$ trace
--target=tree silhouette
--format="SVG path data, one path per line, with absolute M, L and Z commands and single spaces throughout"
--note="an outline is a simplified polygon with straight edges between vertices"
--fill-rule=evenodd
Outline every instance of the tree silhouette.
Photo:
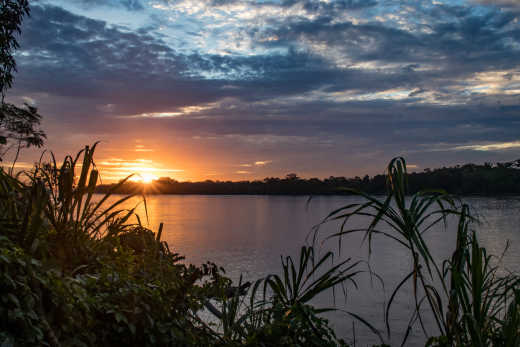
M 36 108 L 25 104 L 25 108 L 20 108 L 14 105 L 6 103 L 4 101 L 7 89 L 11 88 L 16 70 L 16 62 L 13 55 L 15 50 L 19 48 L 19 44 L 16 36 L 21 34 L 21 26 L 24 16 L 30 15 L 29 0 L 0 0 L 0 91 L 1 95 L 0 114 L 0 161 L 11 148 L 16 147 L 17 149 L 14 163 L 17 159 L 21 148 L 33 146 L 41 147 L 46 136 L 44 132 L 38 128 L 42 117 L 37 112 Z
M 285 176 L 285 178 L 268 177 L 262 180 L 233 182 L 226 181 L 180 182 L 167 177 L 163 177 L 155 181 L 150 185 L 146 185 L 136 182 L 128 182 L 117 187 L 115 192 L 124 194 L 145 191 L 151 194 L 230 194 L 291 195 L 339 195 L 352 194 L 352 190 L 359 190 L 372 194 L 385 194 L 387 189 L 386 176 L 382 175 L 347 178 L 331 176 L 322 180 L 316 178 L 304 179 L 293 173 Z M 425 189 L 441 189 L 453 194 L 466 195 L 520 195 L 520 160 L 493 164 L 487 163 L 482 165 L 472 164 L 459 165 L 434 169 L 426 169 L 422 172 L 415 172 L 408 175 L 409 190 L 412 194 Z M 102 185 L 97 188 L 99 192 L 108 192 L 115 185 Z

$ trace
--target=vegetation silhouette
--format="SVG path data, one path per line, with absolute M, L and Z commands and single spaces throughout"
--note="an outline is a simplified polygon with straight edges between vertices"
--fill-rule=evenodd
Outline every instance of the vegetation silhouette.
M 12 165 L 13 169 L 18 158 L 21 148 L 30 146 L 41 147 L 46 137 L 45 133 L 38 127 L 41 120 L 41 115 L 39 115 L 36 108 L 27 104 L 23 108 L 4 102 L 6 92 L 12 85 L 14 77 L 13 75 L 16 70 L 16 62 L 14 58 L 14 52 L 19 46 L 16 35 L 20 35 L 23 17 L 30 14 L 29 4 L 28 0 L 0 0 L 0 92 L 1 96 L 0 105 L 0 162 L 11 149 L 16 149 L 16 153 Z
M 338 219 L 343 222 L 340 230 L 327 237 L 342 239 L 354 233 L 364 233 L 370 255 L 373 240 L 381 237 L 389 239 L 398 247 L 406 248 L 412 264 L 409 274 L 405 275 L 393 291 L 387 304 L 385 316 L 388 338 L 390 338 L 391 308 L 396 295 L 407 283 L 411 284 L 413 310 L 406 333 L 401 345 L 405 344 L 414 325 L 419 324 L 428 340 L 427 346 L 519 346 L 520 280 L 519 274 L 503 273 L 479 243 L 476 233 L 469 227 L 478 220 L 471 216 L 469 207 L 458 199 L 442 190 L 425 190 L 409 195 L 408 186 L 410 177 L 407 173 L 405 160 L 401 157 L 392 159 L 387 168 L 387 192 L 382 200 L 358 190 L 351 190 L 361 201 L 340 208 L 330 213 L 322 223 Z M 434 258 L 425 236 L 435 225 L 442 224 L 447 228 L 447 219 L 449 215 L 458 217 L 457 238 L 455 249 L 449 258 L 439 260 Z M 424 315 L 432 315 L 437 326 L 438 336 L 427 330 L 423 322 Z M 351 229 L 349 221 L 355 216 L 366 218 L 368 227 Z

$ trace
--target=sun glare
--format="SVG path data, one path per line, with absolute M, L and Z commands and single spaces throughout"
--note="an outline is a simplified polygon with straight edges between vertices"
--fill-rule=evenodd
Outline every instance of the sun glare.
M 158 177 L 152 174 L 148 173 L 138 173 L 130 179 L 133 181 L 147 184 L 151 183 L 153 181 L 158 179 Z
M 147 184 L 159 179 L 161 177 L 169 177 L 178 178 L 177 174 L 184 171 L 184 170 L 166 167 L 160 163 L 155 162 L 151 159 L 145 159 L 141 158 L 135 159 L 109 158 L 99 162 L 99 166 L 103 172 L 105 179 L 112 181 L 119 181 L 131 175 L 130 181 L 134 182 L 145 183 Z

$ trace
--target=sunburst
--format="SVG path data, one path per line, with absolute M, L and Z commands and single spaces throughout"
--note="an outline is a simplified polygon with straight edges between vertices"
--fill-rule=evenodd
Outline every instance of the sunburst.
M 153 181 L 158 179 L 158 177 L 148 172 L 136 172 L 135 174 L 130 180 L 143 183 L 148 184 L 152 183 Z

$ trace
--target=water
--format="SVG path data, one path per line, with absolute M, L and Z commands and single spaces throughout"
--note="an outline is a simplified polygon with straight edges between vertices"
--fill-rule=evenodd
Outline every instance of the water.
M 241 274 L 244 279 L 252 281 L 271 273 L 277 273 L 281 270 L 280 255 L 297 255 L 302 245 L 312 240 L 312 227 L 319 223 L 331 211 L 344 205 L 361 201 L 355 197 L 314 197 L 309 203 L 307 197 L 285 196 L 238 196 L 159 195 L 147 197 L 150 229 L 157 231 L 160 222 L 164 222 L 163 241 L 167 241 L 171 249 L 186 256 L 186 262 L 197 264 L 211 261 L 225 268 L 228 276 L 237 281 Z M 372 270 L 384 279 L 384 289 L 378 280 L 365 273 L 357 277 L 358 289 L 347 284 L 347 299 L 338 290 L 334 303 L 330 292 L 318 298 L 312 303 L 320 307 L 336 304 L 338 308 L 359 314 L 379 329 L 384 330 L 383 314 L 385 305 L 393 289 L 410 270 L 411 264 L 407 251 L 390 240 L 381 238 L 375 241 L 369 263 Z M 484 223 L 476 227 L 480 241 L 490 254 L 501 255 L 509 241 L 510 249 L 503 258 L 502 265 L 505 270 L 520 271 L 520 197 L 506 198 L 472 198 L 465 199 L 481 217 Z M 351 257 L 353 261 L 368 259 L 368 250 L 360 235 L 344 238 L 340 255 L 337 239 L 325 241 L 326 236 L 339 230 L 339 223 L 329 223 L 321 227 L 318 235 L 321 252 L 334 250 L 339 260 Z M 399 344 L 413 309 L 412 290 L 408 285 L 396 299 L 391 312 L 392 322 L 392 344 Z M 448 257 L 454 249 L 456 222 L 452 220 L 448 232 L 437 228 L 426 237 L 436 257 Z M 346 313 L 339 311 L 328 315 L 338 335 L 350 340 L 353 335 L 353 321 Z M 379 342 L 377 337 L 357 321 L 354 327 L 358 347 Z M 407 345 L 424 345 L 424 335 L 417 329 L 412 332 Z M 352 222 L 353 227 L 366 225 L 366 221 L 357 219 Z M 137 199 L 126 202 L 126 207 L 133 207 L 137 203 Z M 145 216 L 143 204 L 138 209 L 141 216 Z M 426 325 L 432 330 L 433 322 L 427 320 Z M 367 270 L 368 266 L 366 262 L 359 268 Z

